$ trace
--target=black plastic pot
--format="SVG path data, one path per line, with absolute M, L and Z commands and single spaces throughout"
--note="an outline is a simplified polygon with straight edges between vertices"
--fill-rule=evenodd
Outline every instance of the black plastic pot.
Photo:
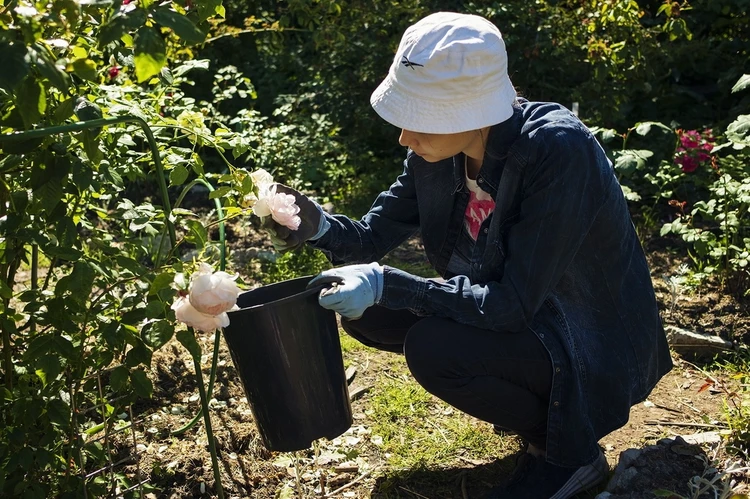
M 346 431 L 352 425 L 352 415 L 337 326 L 334 312 L 322 308 L 318 302 L 318 293 L 331 282 L 305 289 L 311 277 L 307 276 L 262 287 L 240 294 L 237 303 L 241 310 L 229 312 L 230 325 L 224 329 L 224 334 L 264 444 L 271 451 L 295 451 L 309 448 L 313 440 L 323 437 L 332 439 Z

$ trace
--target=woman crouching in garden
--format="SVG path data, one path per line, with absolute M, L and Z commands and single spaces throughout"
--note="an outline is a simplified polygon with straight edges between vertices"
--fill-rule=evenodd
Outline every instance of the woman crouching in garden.
M 321 293 L 320 304 L 341 314 L 343 327 L 349 334 L 368 346 L 403 354 L 414 378 L 428 391 L 463 412 L 518 434 L 528 445 L 510 479 L 489 494 L 496 499 L 566 499 L 603 481 L 609 468 L 597 441 L 627 422 L 631 406 L 645 399 L 656 383 L 672 366 L 656 303 L 648 266 L 610 162 L 592 134 L 574 115 L 558 104 L 519 100 L 508 76 L 505 46 L 498 28 L 482 17 L 439 12 L 423 19 L 406 30 L 387 76 L 370 98 L 373 108 L 383 119 L 401 129 L 400 144 L 408 148 L 403 172 L 360 221 L 325 213 L 311 200 L 284 185 L 277 189 L 296 195 L 302 224 L 295 232 L 267 220 L 276 248 L 287 251 L 307 242 L 325 253 L 334 264 L 353 264 L 321 273 L 343 277 L 343 284 Z M 425 279 L 375 262 L 419 230 L 428 259 L 442 279 Z

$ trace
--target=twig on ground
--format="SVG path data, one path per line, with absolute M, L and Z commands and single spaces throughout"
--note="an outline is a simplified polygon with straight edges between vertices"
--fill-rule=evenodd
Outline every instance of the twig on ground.
M 323 497 L 330 498 L 342 491 L 354 485 L 362 480 L 368 476 L 378 468 L 374 468 L 376 469 L 369 470 L 365 472 L 353 480 L 335 490 L 328 493 Z
M 425 499 L 429 499 L 429 498 L 425 496 L 411 490 L 405 487 L 401 486 L 399 486 L 399 488 L 418 497 Z
M 656 425 L 673 426 L 686 427 L 707 428 L 718 429 L 725 428 L 725 425 L 713 424 L 706 424 L 687 422 L 681 422 L 661 421 L 654 420 L 650 421 L 645 421 L 644 424 L 649 425 Z
M 436 424 L 429 419 L 424 420 L 431 425 L 436 428 L 445 441 L 447 445 L 451 445 L 451 443 L 447 438 L 443 430 Z

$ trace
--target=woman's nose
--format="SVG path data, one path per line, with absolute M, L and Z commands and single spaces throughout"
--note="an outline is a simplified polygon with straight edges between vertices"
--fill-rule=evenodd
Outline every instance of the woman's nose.
M 405 147 L 409 147 L 413 149 L 415 144 L 418 144 L 415 133 L 411 131 L 405 130 L 407 129 L 402 129 L 399 139 L 399 144 Z

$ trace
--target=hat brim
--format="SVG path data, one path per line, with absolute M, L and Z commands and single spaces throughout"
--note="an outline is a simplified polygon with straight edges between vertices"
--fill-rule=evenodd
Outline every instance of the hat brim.
M 390 73 L 372 94 L 370 101 L 373 108 L 382 119 L 399 128 L 415 132 L 441 134 L 459 133 L 482 128 L 500 123 L 510 118 L 513 114 L 513 104 L 516 100 L 516 91 L 507 75 L 493 91 L 475 95 L 457 97 L 454 101 L 439 102 L 403 92 Z

